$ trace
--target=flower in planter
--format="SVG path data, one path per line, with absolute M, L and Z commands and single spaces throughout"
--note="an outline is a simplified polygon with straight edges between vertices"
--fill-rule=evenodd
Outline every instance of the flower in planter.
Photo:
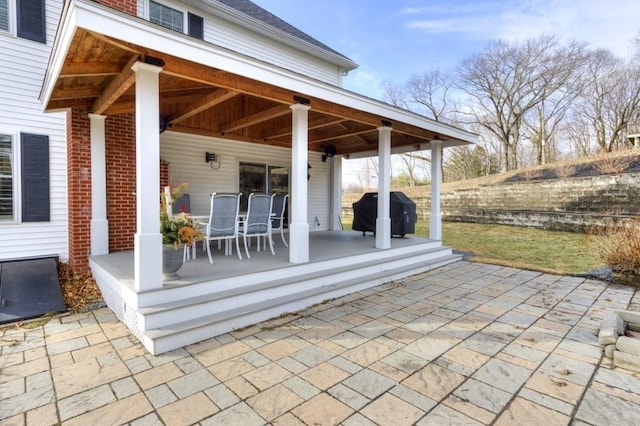
M 162 193 L 161 198 L 160 223 L 160 230 L 163 244 L 172 244 L 176 250 L 182 244 L 190 245 L 202 239 L 203 235 L 200 229 L 200 224 L 193 220 L 191 216 L 186 211 L 186 207 L 178 214 L 172 215 L 170 211 L 170 205 L 166 199 L 166 194 Z M 189 184 L 183 183 L 172 190 L 170 195 L 173 201 L 179 199 L 182 195 L 183 190 L 187 188 Z

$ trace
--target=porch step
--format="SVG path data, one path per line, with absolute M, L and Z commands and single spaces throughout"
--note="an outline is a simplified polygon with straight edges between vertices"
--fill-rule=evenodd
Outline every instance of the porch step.
M 409 256 L 405 253 L 387 258 L 382 262 L 378 259 L 361 262 L 354 265 L 325 268 L 321 273 L 315 272 L 296 275 L 294 267 L 290 276 L 273 279 L 266 277 L 263 281 L 240 287 L 224 289 L 205 296 L 187 297 L 145 308 L 139 308 L 138 313 L 146 326 L 141 340 L 152 353 L 161 353 L 275 317 L 288 312 L 294 312 L 314 304 L 425 271 L 460 260 L 461 255 L 454 255 L 447 246 L 416 251 Z
M 319 280 L 328 276 L 353 271 L 354 264 L 329 268 L 324 268 L 318 271 L 303 273 L 292 273 L 287 276 L 274 279 L 270 278 L 270 272 L 262 272 L 263 279 L 259 282 L 251 283 L 247 285 L 233 287 L 211 292 L 205 295 L 201 295 L 172 300 L 171 302 L 156 304 L 150 307 L 144 308 L 139 308 L 138 311 L 147 317 L 166 311 L 180 309 L 186 307 L 193 308 L 194 306 L 207 304 L 214 301 L 238 296 L 263 290 L 270 290 L 290 284 L 298 283 L 314 279 Z M 431 254 L 441 254 L 448 248 L 439 247 L 413 252 L 412 257 L 420 255 Z M 380 260 L 376 259 L 356 264 L 361 269 L 380 264 Z M 384 263 L 390 263 L 400 260 L 404 260 L 408 258 L 405 254 L 401 254 L 392 257 L 386 258 Z M 265 274 L 268 278 L 264 279 Z

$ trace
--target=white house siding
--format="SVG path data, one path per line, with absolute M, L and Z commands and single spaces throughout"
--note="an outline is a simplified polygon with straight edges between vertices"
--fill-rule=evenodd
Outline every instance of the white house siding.
M 16 259 L 25 257 L 58 255 L 64 261 L 68 259 L 67 221 L 67 193 L 66 126 L 65 113 L 42 113 L 43 108 L 38 98 L 62 6 L 62 1 L 48 1 L 45 6 L 47 21 L 47 44 L 26 40 L 15 36 L 15 28 L 12 35 L 0 32 L 0 50 L 2 57 L 0 64 L 0 132 L 8 132 L 13 134 L 16 140 L 15 149 L 19 148 L 19 132 L 49 135 L 50 163 L 50 222 L 22 223 L 0 221 L 0 260 Z M 20 176 L 14 175 L 14 180 L 19 188 Z
M 177 133 L 168 131 L 162 134 L 160 148 L 161 158 L 169 163 L 169 181 L 173 186 L 186 182 L 190 185 L 188 191 L 191 199 L 191 209 L 194 214 L 209 214 L 209 194 L 213 192 L 238 192 L 238 166 L 240 162 L 250 162 L 291 167 L 291 151 L 284 148 L 204 137 Z M 329 220 L 330 180 L 329 163 L 321 163 L 321 153 L 309 152 L 310 176 L 308 194 L 308 222 L 312 231 L 325 230 L 329 229 Z M 205 152 L 215 153 L 220 160 L 220 169 L 212 170 L 210 164 L 205 163 Z
M 314 57 L 304 52 L 282 44 L 276 44 L 268 38 L 214 17 L 204 20 L 205 40 L 229 49 L 255 58 L 312 78 L 338 86 L 341 81 L 341 74 L 338 67 Z
M 336 86 L 341 85 L 342 77 L 342 71 L 337 65 L 324 61 L 305 52 L 274 41 L 262 35 L 215 16 L 206 14 L 202 10 L 197 10 L 183 3 L 169 0 L 157 0 L 158 2 L 181 11 L 185 12 L 189 11 L 204 18 L 204 40 L 208 42 L 257 59 Z M 147 0 L 138 0 L 138 15 L 148 20 L 148 13 Z

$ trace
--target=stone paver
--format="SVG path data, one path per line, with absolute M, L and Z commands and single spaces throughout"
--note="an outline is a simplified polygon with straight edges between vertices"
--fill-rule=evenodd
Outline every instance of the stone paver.
M 612 310 L 640 310 L 640 294 L 634 289 L 583 278 L 558 276 L 477 263 L 460 262 L 347 296 L 308 309 L 157 356 L 149 355 L 107 308 L 74 315 L 60 315 L 33 329 L 10 324 L 0 327 L 0 425 L 78 424 L 179 425 L 346 425 L 500 425 L 635 424 L 640 416 L 640 378 L 635 373 L 613 366 L 598 343 L 598 325 Z

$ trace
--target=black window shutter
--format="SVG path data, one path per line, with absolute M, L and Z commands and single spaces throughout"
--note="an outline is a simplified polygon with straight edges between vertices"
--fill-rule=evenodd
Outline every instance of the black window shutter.
M 49 169 L 49 137 L 45 135 L 38 135 L 21 133 L 21 176 L 22 198 L 22 222 L 45 222 L 50 220 Z
M 17 34 L 19 37 L 43 43 L 46 43 L 46 28 L 45 5 L 45 0 L 17 0 Z
M 199 16 L 195 15 L 191 13 L 188 13 L 188 34 L 193 37 L 199 39 L 203 40 L 204 34 L 203 22 L 203 18 Z

